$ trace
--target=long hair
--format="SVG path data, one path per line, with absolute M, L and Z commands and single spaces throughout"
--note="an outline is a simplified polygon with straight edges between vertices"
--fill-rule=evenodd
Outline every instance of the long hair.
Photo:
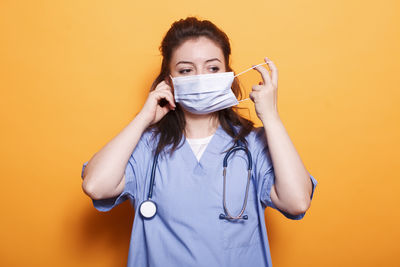
M 229 58 L 231 53 L 231 49 L 228 36 L 214 24 L 207 20 L 200 20 L 194 17 L 179 20 L 173 23 L 163 39 L 160 48 L 161 53 L 163 58 L 160 73 L 154 81 L 149 91 L 153 91 L 160 82 L 165 80 L 169 81 L 170 68 L 169 68 L 172 55 L 175 49 L 188 40 L 192 39 L 196 39 L 200 37 L 206 37 L 216 43 L 221 49 L 224 55 L 226 71 L 233 71 L 229 65 Z M 154 132 L 155 136 L 159 136 L 158 144 L 155 152 L 160 153 L 166 146 L 171 146 L 170 153 L 172 153 L 177 149 L 185 131 L 186 124 L 183 111 L 178 104 L 176 109 L 170 111 L 158 122 L 150 127 Z M 227 108 L 214 113 L 224 131 L 232 137 L 234 142 L 240 141 L 245 144 L 247 144 L 245 137 L 252 131 L 254 127 L 252 122 L 239 115 L 233 108 Z M 232 86 L 232 90 L 235 96 L 240 99 L 241 95 L 240 85 L 235 77 Z M 230 125 L 235 126 L 239 126 L 239 131 L 234 133 Z

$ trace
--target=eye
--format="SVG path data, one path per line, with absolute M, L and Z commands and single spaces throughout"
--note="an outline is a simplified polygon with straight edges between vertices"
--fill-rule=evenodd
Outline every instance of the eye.
M 192 70 L 188 68 L 183 69 L 179 70 L 179 73 L 182 74 L 186 74 L 191 72 Z
M 216 66 L 213 66 L 209 68 L 210 72 L 217 72 L 221 69 L 220 68 Z

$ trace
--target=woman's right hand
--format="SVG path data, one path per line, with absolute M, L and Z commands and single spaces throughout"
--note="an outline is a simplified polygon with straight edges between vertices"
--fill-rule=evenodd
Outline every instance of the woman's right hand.
M 156 123 L 170 111 L 175 109 L 175 105 L 171 87 L 164 81 L 158 84 L 154 90 L 150 92 L 146 101 L 138 115 L 115 137 L 110 141 L 90 159 L 82 175 L 83 180 L 82 187 L 85 193 L 93 199 L 106 199 L 120 195 L 123 191 L 125 186 L 125 177 L 124 172 L 127 164 L 143 133 L 149 125 Z M 163 98 L 166 105 L 160 106 L 159 103 Z
M 137 116 L 140 116 L 149 126 L 156 123 L 160 120 L 171 110 L 175 110 L 176 106 L 174 100 L 172 92 L 172 88 L 164 81 L 163 81 L 158 84 L 154 90 L 150 92 L 148 97 L 142 109 Z M 159 104 L 162 99 L 165 99 L 168 103 L 162 107 Z

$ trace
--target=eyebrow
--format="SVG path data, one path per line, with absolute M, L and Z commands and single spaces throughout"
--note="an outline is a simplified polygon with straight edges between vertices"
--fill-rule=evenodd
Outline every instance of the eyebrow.
M 194 63 L 189 61 L 178 61 L 180 62 L 176 63 L 176 65 L 181 64 L 189 64 L 194 65 Z M 214 58 L 207 60 L 204 62 L 208 63 L 214 61 L 218 61 L 222 63 L 218 58 Z

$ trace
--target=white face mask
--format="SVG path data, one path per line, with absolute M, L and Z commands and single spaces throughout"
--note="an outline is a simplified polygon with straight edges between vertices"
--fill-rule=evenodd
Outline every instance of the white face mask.
M 261 63 L 234 76 L 234 72 L 226 72 L 207 74 L 193 75 L 189 76 L 171 77 L 173 84 L 175 101 L 179 103 L 186 110 L 195 114 L 207 114 L 236 105 L 245 100 L 249 100 L 249 98 L 239 101 L 236 98 L 231 88 L 234 78 L 258 66 L 266 64 L 267 63 Z

